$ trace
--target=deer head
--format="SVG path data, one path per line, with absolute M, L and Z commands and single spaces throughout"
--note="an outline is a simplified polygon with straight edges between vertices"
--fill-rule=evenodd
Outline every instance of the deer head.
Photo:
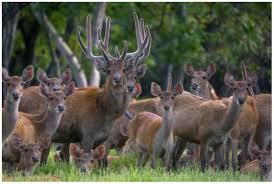
M 3 83 L 4 81 L 7 85 L 7 100 L 11 102 L 18 102 L 22 94 L 22 90 L 24 86 L 25 83 L 32 80 L 34 72 L 33 67 L 32 65 L 28 65 L 23 71 L 21 76 L 9 76 L 8 71 L 4 68 L 2 68 L 2 75 Z
M 88 152 L 84 152 L 84 150 L 80 148 L 77 144 L 71 143 L 69 149 L 70 154 L 76 166 L 77 167 L 79 168 L 81 172 L 88 172 L 94 169 L 98 168 L 98 160 L 102 159 L 104 157 L 105 153 L 105 147 L 102 145 L 98 146 L 95 150 L 92 149 Z
M 66 84 L 63 90 L 63 92 L 58 91 L 56 92 L 51 92 L 48 88 L 44 83 L 40 83 L 40 94 L 47 98 L 48 104 L 48 110 L 52 112 L 54 111 L 57 113 L 63 113 L 65 110 L 65 101 L 66 97 L 71 95 L 73 93 L 75 86 L 74 82 L 72 80 L 70 83 Z
M 101 72 L 108 74 L 108 80 L 114 85 L 112 86 L 122 85 L 127 81 L 127 88 L 129 92 L 133 92 L 136 79 L 143 76 L 146 70 L 146 66 L 142 63 L 147 59 L 150 51 L 151 41 L 151 37 L 150 32 L 148 26 L 144 26 L 144 22 L 143 19 L 139 20 L 136 13 L 134 13 L 134 17 L 136 34 L 138 48 L 135 52 L 129 53 L 127 51 L 127 42 L 124 42 L 124 48 L 121 55 L 117 46 L 115 46 L 115 57 L 111 55 L 108 51 L 108 46 L 110 31 L 110 19 L 111 18 L 107 17 L 106 22 L 104 39 L 102 39 L 100 27 L 97 31 L 98 36 L 99 40 L 99 48 L 102 54 L 98 56 L 94 55 L 92 49 L 91 24 L 91 19 L 89 15 L 87 18 L 86 24 L 87 46 L 83 43 L 81 37 L 81 30 L 78 26 L 77 35 L 78 41 L 81 48 L 87 57 L 95 63 L 95 67 Z
M 190 87 L 193 92 L 199 91 L 203 91 L 206 90 L 208 84 L 208 80 L 215 74 L 216 70 L 216 65 L 214 64 L 209 64 L 206 71 L 199 70 L 195 71 L 192 65 L 193 64 L 185 64 L 184 69 L 186 74 L 192 77 L 191 82 L 191 83 Z
M 163 92 L 160 86 L 156 83 L 152 82 L 151 87 L 151 92 L 153 96 L 158 97 L 156 96 L 160 97 L 161 101 L 161 104 L 165 111 L 173 110 L 174 105 L 174 101 L 175 97 L 183 92 L 183 87 L 181 83 L 177 83 L 172 91 L 172 77 L 170 72 L 168 75 L 168 81 L 167 90 Z
M 242 105 L 243 105 L 246 99 L 248 92 L 250 86 L 255 86 L 256 84 L 256 80 L 250 76 L 247 77 L 246 80 L 239 81 L 235 81 L 234 77 L 231 74 L 227 73 L 226 72 L 224 79 L 224 84 L 233 89 L 233 96 L 236 101 L 237 104 Z
M 68 83 L 72 80 L 72 75 L 70 67 L 65 70 L 60 78 L 48 78 L 47 74 L 46 73 L 43 69 L 39 68 L 37 72 L 37 81 L 38 79 L 39 83 L 42 83 L 47 86 L 48 90 L 53 92 L 62 91 L 64 85 Z

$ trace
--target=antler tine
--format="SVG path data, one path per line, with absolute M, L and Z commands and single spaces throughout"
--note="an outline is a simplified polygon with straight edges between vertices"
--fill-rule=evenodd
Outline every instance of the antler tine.
M 171 72 L 168 72 L 168 76 L 167 89 L 168 92 L 171 92 L 172 88 L 172 77 Z
M 246 68 L 244 62 L 244 61 L 241 62 L 242 70 L 242 74 L 243 80 L 247 80 L 247 73 Z
M 101 39 L 99 42 L 100 51 L 102 52 L 103 56 L 107 62 L 110 61 L 109 55 L 108 54 L 103 45 L 103 43 Z
M 92 38 L 91 34 L 92 36 L 91 29 L 91 16 L 87 16 L 86 23 L 86 28 L 87 42 L 87 49 L 90 50 L 91 50 L 92 46 Z
M 119 50 L 117 44 L 115 47 L 115 54 L 116 58 L 120 58 L 120 55 Z
M 145 29 L 144 31 L 145 27 L 144 24 L 144 20 L 142 17 L 140 20 L 140 25 L 139 23 L 140 29 L 140 35 L 142 42 L 145 36 L 145 32 L 144 34 Z
M 107 51 L 108 51 L 109 38 L 110 34 L 110 30 L 111 18 L 109 17 L 106 18 L 105 29 L 104 44 Z
M 124 48 L 122 53 L 119 58 L 120 60 L 124 60 L 125 57 L 128 49 L 128 45 L 127 41 L 124 41 Z
M 148 34 L 147 32 L 148 36 L 148 42 L 147 47 L 144 48 L 144 51 L 142 57 L 141 55 L 139 60 L 137 60 L 136 65 L 137 66 L 144 63 L 144 62 L 148 57 L 150 52 L 151 46 L 151 35 L 148 27 L 147 26 Z

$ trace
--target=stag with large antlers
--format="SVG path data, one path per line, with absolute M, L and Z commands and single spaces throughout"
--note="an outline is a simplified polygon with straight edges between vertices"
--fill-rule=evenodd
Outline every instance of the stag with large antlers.
M 99 48 L 102 54 L 103 55 L 95 55 L 92 49 L 91 24 L 91 19 L 88 15 L 86 23 L 87 45 L 85 45 L 81 38 L 81 31 L 80 26 L 77 31 L 77 38 L 81 48 L 86 56 L 92 61 L 100 72 L 108 74 L 105 87 L 102 90 L 94 87 L 83 88 L 77 89 L 73 95 L 67 99 L 67 111 L 63 116 L 59 127 L 52 140 L 55 142 L 66 143 L 64 150 L 65 159 L 68 160 L 68 143 L 75 142 L 80 142 L 82 148 L 86 151 L 93 149 L 99 144 L 106 140 L 114 121 L 124 114 L 131 98 L 130 92 L 133 92 L 134 88 L 128 81 L 127 76 L 134 71 L 134 80 L 131 84 L 135 84 L 135 79 L 144 75 L 146 67 L 144 63 L 149 54 L 151 43 L 151 36 L 148 26 L 143 26 L 143 19 L 139 20 L 136 14 L 134 12 L 135 27 L 138 47 L 136 51 L 131 53 L 127 53 L 127 42 L 124 42 L 124 51 L 120 54 L 117 47 L 116 48 L 115 57 L 110 54 L 108 50 L 108 46 L 110 31 L 110 18 L 106 18 L 105 34 L 103 40 L 101 34 L 101 29 L 97 29 L 99 40 Z

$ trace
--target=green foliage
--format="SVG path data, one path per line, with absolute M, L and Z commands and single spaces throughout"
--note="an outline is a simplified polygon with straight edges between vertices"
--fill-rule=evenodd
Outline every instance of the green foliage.
M 25 177 L 16 172 L 14 176 L 7 176 L 5 173 L 3 176 L 3 181 L 260 181 L 260 177 L 258 173 L 241 175 L 238 171 L 234 173 L 232 170 L 227 170 L 223 172 L 219 172 L 208 169 L 205 173 L 202 173 L 198 163 L 179 170 L 175 172 L 168 172 L 162 167 L 160 161 L 158 164 L 159 168 L 152 170 L 148 164 L 142 169 L 138 169 L 136 166 L 136 158 L 132 155 L 126 155 L 122 156 L 117 160 L 113 160 L 112 165 L 105 169 L 95 170 L 90 173 L 80 173 L 78 169 L 74 165 L 67 163 L 54 163 L 52 158 L 52 151 L 48 163 L 44 166 L 40 167 L 35 170 L 34 175 L 29 177 Z
M 114 46 L 118 45 L 121 50 L 123 46 L 123 40 L 128 40 L 130 52 L 136 50 L 136 42 L 133 17 L 132 12 L 136 11 L 139 16 L 144 18 L 145 22 L 149 27 L 153 38 L 151 52 L 148 62 L 148 71 L 142 81 L 165 81 L 165 75 L 158 75 L 166 73 L 168 65 L 172 64 L 176 68 L 182 68 L 183 64 L 188 63 L 192 63 L 195 68 L 199 68 L 206 69 L 208 63 L 217 63 L 217 72 L 211 81 L 217 88 L 217 93 L 223 86 L 223 77 L 225 73 L 229 71 L 239 78 L 241 78 L 240 62 L 244 60 L 248 66 L 249 71 L 257 73 L 260 87 L 263 92 L 271 92 L 271 3 L 169 3 L 165 2 L 159 3 L 114 3 L 107 3 L 106 11 L 106 15 L 111 17 L 112 21 L 110 44 L 110 52 L 114 54 Z M 76 28 L 81 25 L 84 39 L 85 35 L 84 29 L 86 16 L 91 14 L 93 26 L 95 22 L 94 14 L 96 3 L 38 3 L 38 7 L 46 13 L 60 35 L 64 37 L 79 60 L 88 77 L 91 71 L 90 62 L 83 54 L 76 40 Z M 51 59 L 48 52 L 48 47 L 45 35 L 42 31 L 36 43 L 35 52 L 35 61 L 39 66 L 47 68 Z M 17 35 L 13 57 L 19 57 L 16 51 L 23 49 L 22 44 L 23 40 Z M 25 8 L 22 13 L 24 19 L 31 19 L 31 8 Z M 73 29 L 71 33 L 67 33 L 67 27 L 69 23 L 73 23 Z M 61 59 L 63 69 L 67 63 L 62 57 Z M 144 90 L 145 95 L 150 95 L 149 91 Z M 100 54 L 97 49 L 96 53 Z

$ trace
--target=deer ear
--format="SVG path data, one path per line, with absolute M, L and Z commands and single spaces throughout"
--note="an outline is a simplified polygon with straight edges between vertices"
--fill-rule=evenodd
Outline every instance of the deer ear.
M 120 126 L 120 132 L 123 136 L 128 137 L 128 123 L 122 123 Z
M 44 83 L 40 83 L 40 93 L 42 96 L 49 97 L 49 91 L 47 87 Z
M 71 81 L 72 79 L 72 73 L 70 68 L 67 68 L 63 73 L 61 79 L 61 85 L 65 84 Z
M 140 78 L 144 76 L 146 72 L 147 66 L 146 64 L 143 64 L 136 67 L 136 74 L 137 78 Z
M 79 154 L 80 152 L 80 148 L 77 144 L 71 143 L 69 147 L 69 154 L 74 158 L 76 158 L 80 156 Z
M 226 72 L 224 79 L 225 86 L 226 85 L 230 87 L 233 87 L 234 83 L 235 85 L 235 80 L 233 76 L 231 74 L 227 73 Z
M 31 81 L 33 77 L 34 73 L 34 69 L 32 65 L 28 65 L 23 71 L 21 77 L 22 80 L 26 82 Z
M 105 155 L 105 146 L 103 145 L 98 146 L 96 149 L 95 149 L 93 154 L 95 155 L 93 155 L 95 159 L 99 160 L 103 158 Z
M 64 94 L 65 96 L 69 96 L 73 94 L 75 87 L 75 83 L 73 81 L 69 82 L 69 83 L 65 85 L 64 90 Z
M 135 89 L 133 94 L 132 97 L 134 98 L 138 98 L 138 97 L 142 92 L 142 88 L 140 84 L 141 83 L 136 83 L 135 85 Z
M 184 69 L 185 73 L 190 76 L 193 76 L 194 70 L 192 64 L 188 63 L 189 64 L 185 64 Z
M 252 75 L 248 75 L 247 78 L 247 82 L 249 86 L 256 87 L 257 81 L 257 75 L 255 74 L 250 74 Z
M 39 82 L 40 83 L 47 83 L 49 79 L 48 78 L 46 73 L 43 69 L 39 68 L 38 67 L 37 75 L 37 79 Z
M 151 94 L 156 97 L 157 96 L 162 96 L 163 93 L 160 86 L 156 83 L 154 82 L 153 82 L 151 84 Z
M 177 83 L 173 90 L 174 97 L 175 96 L 180 95 L 183 91 L 183 86 L 181 82 L 180 82 L 178 83 Z
M 94 63 L 97 70 L 99 71 L 107 74 L 108 72 L 108 66 L 106 61 L 99 60 L 95 60 Z
M 43 137 L 39 139 L 38 143 L 39 145 L 42 150 L 49 148 L 51 144 L 51 139 L 49 135 L 45 136 L 43 136 Z
M 2 79 L 4 82 L 8 82 L 6 81 L 10 79 L 10 77 L 6 68 L 2 67 Z
M 12 147 L 13 148 L 21 151 L 24 147 L 23 141 L 22 137 L 18 134 L 16 133 L 12 133 L 14 134 L 11 134 L 10 142 Z
M 216 71 L 216 65 L 214 64 L 209 64 L 207 68 L 207 74 L 209 80 L 215 73 Z

